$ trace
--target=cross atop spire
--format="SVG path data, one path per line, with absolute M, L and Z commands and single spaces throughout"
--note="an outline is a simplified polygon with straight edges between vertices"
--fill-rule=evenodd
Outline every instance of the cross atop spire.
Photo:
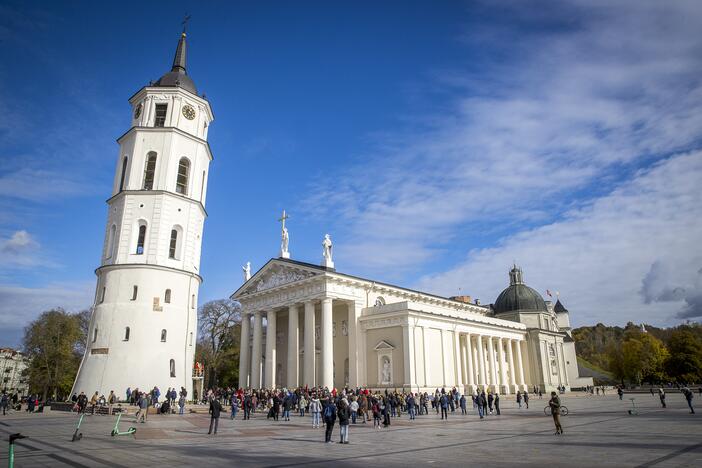
M 184 19 L 181 24 L 183 25 L 183 30 L 182 34 L 185 35 L 186 33 L 186 29 L 188 21 L 191 19 L 191 15 L 190 15 L 186 13 Z

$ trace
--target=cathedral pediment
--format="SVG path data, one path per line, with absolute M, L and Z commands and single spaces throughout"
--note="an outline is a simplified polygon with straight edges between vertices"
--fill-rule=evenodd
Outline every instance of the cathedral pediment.
M 243 296 L 277 288 L 289 284 L 305 280 L 318 275 L 318 273 L 306 268 L 299 267 L 292 265 L 284 265 L 274 260 L 267 264 L 248 281 L 232 296 L 234 298 Z

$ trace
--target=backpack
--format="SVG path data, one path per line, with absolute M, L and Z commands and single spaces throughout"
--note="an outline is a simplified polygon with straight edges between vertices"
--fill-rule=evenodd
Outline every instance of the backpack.
M 331 418 L 333 414 L 333 411 L 330 403 L 325 407 L 324 411 L 323 416 L 325 419 Z

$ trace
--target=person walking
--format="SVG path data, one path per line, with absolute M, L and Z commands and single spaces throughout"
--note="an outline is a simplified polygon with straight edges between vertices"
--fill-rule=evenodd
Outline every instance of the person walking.
M 526 409 L 529 409 L 529 395 L 527 391 L 525 390 L 523 393 L 523 398 Z
M 467 414 L 466 405 L 466 400 L 465 395 L 461 395 L 459 402 L 461 410 L 462 415 L 466 415 Z
M 211 419 L 208 434 L 212 434 L 213 428 L 214 425 L 214 434 L 217 434 L 218 427 L 218 423 L 222 409 L 222 406 L 218 399 L 214 398 L 211 398 L 210 403 L 209 412 L 211 416 Z
M 148 406 L 148 402 L 145 394 L 139 394 L 137 403 L 138 409 L 135 416 L 135 422 L 145 423 L 147 416 Z
M 560 421 L 560 406 L 561 408 L 560 400 L 558 396 L 555 391 L 551 391 L 551 398 L 549 401 L 549 406 L 550 406 L 556 430 L 555 435 L 563 434 L 563 430 Z
M 518 402 L 518 406 L 521 410 L 522 404 L 522 395 L 520 391 L 517 391 L 516 398 L 517 404 Z
M 683 388 L 683 393 L 686 399 L 688 405 L 690 409 L 690 414 L 696 414 L 692 405 L 693 393 L 688 387 L 684 387 L 686 388 Z
M 325 433 L 325 443 L 332 443 L 331 439 L 334 425 L 336 421 L 337 414 L 336 409 L 331 397 L 328 397 L 325 403 L 323 413 L 323 418 L 326 426 Z
M 666 404 L 665 400 L 666 396 L 664 391 L 663 388 L 659 388 L 658 394 L 659 392 L 659 397 L 662 407 L 662 408 L 666 408 Z
M 337 413 L 339 422 L 340 432 L 340 444 L 349 444 L 349 422 L 350 414 L 349 405 L 347 404 L 345 399 L 342 399 L 338 408 Z
M 619 400 L 623 400 L 623 395 L 624 393 L 622 388 L 620 387 L 617 388 L 617 393 L 619 397 Z

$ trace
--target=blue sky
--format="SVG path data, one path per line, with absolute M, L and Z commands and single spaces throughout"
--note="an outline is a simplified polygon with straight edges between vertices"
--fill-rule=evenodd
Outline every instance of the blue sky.
M 4 1 L 0 12 L 0 210 L 0 345 L 17 345 L 27 321 L 54 305 L 77 311 L 91 304 L 117 150 L 115 139 L 128 129 L 130 112 L 127 98 L 169 69 L 184 13 L 190 12 L 188 72 L 212 103 L 216 119 L 208 135 L 215 158 L 211 168 L 203 249 L 201 302 L 227 296 L 241 284 L 241 264 L 251 260 L 254 271 L 278 252 L 280 210 L 288 209 L 292 258 L 320 262 L 322 235 L 333 235 L 337 270 L 446 295 L 464 293 L 491 303 L 507 282 L 507 269 L 514 260 L 524 268 L 527 283 L 541 291 L 560 291 L 576 325 L 633 321 L 667 326 L 702 315 L 702 199 L 698 186 L 702 176 L 702 37 L 702 7 L 698 2 L 570 1 L 558 2 L 213 2 L 195 7 L 191 2 L 112 4 Z

